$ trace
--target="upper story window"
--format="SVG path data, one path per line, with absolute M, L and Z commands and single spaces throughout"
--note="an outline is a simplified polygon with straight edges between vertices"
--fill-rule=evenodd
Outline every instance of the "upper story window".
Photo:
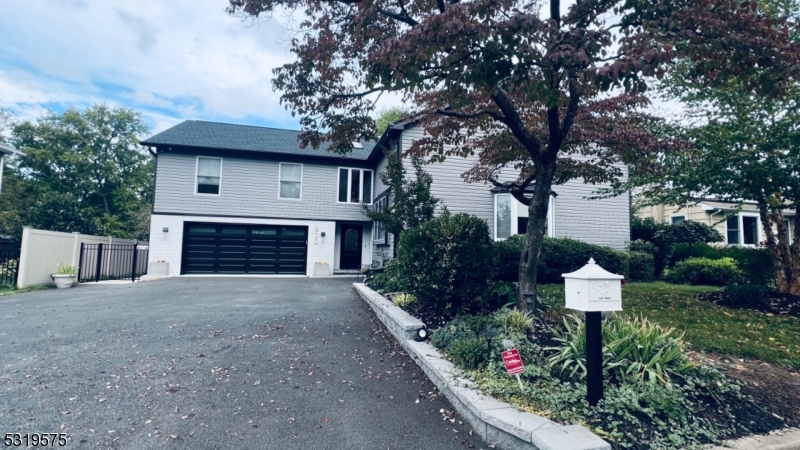
M 374 226 L 374 241 L 377 243 L 382 244 L 386 242 L 387 231 L 383 229 L 382 224 L 376 221 L 373 226 Z M 388 207 L 389 196 L 387 195 L 376 202 L 374 207 L 376 211 L 381 211 Z
M 220 195 L 222 158 L 201 157 L 197 157 L 196 178 L 196 194 Z
M 686 220 L 686 216 L 680 215 L 682 216 L 672 216 L 671 219 L 671 224 L 674 225 L 685 221 Z
M 302 164 L 280 163 L 279 172 L 280 183 L 279 192 L 279 198 L 286 199 L 301 199 L 302 181 Z
M 338 202 L 343 203 L 361 203 L 372 204 L 373 179 L 373 174 L 372 170 L 349 168 L 339 168 L 338 195 Z

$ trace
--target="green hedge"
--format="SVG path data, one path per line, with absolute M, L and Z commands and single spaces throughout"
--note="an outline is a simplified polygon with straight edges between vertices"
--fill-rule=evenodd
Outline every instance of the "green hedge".
M 651 253 L 635 252 L 629 252 L 629 276 L 631 281 L 653 281 L 655 278 L 655 270 L 654 257 Z
M 492 245 L 487 224 L 484 220 L 465 214 L 452 214 L 446 211 L 442 215 L 413 229 L 401 233 L 397 255 L 387 276 L 396 278 L 398 287 L 405 292 L 413 294 L 418 300 L 413 304 L 415 311 L 428 317 L 436 316 L 446 318 L 478 309 L 487 295 L 493 272 Z
M 755 248 L 739 246 L 729 246 L 717 248 L 702 243 L 693 245 L 691 253 L 693 258 L 704 258 L 718 260 L 726 257 L 735 260 L 739 269 L 746 275 L 747 283 L 769 287 L 773 287 L 775 282 L 775 274 L 770 253 L 766 248 Z M 669 265 L 673 266 L 689 258 L 688 244 L 674 244 L 669 259 Z
M 569 238 L 551 238 L 545 237 L 543 242 L 538 273 L 538 282 L 543 284 L 550 283 L 562 283 L 563 279 L 560 274 L 575 271 L 587 264 L 590 258 L 594 258 L 595 262 L 608 271 L 628 277 L 629 271 L 628 254 L 608 247 L 597 246 Z M 524 235 L 517 235 L 503 241 L 494 242 L 495 279 L 505 281 L 518 281 L 518 271 L 520 255 L 524 245 Z
M 731 258 L 712 259 L 706 258 L 691 258 L 678 263 L 671 269 L 665 270 L 664 277 L 666 281 L 678 284 L 707 285 L 715 285 L 722 286 L 742 280 L 744 275 L 737 265 L 735 260 Z

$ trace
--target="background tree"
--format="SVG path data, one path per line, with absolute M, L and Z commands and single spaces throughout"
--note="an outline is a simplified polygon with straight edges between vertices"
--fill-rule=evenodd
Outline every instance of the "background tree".
M 230 0 L 229 12 L 251 18 L 285 8 L 306 15 L 300 26 L 304 32 L 291 41 L 297 60 L 275 70 L 274 87 L 283 92 L 281 100 L 301 116 L 301 145 L 318 148 L 323 141 L 340 154 L 352 151 L 352 141 L 375 139 L 375 124 L 370 115 L 375 108 L 375 94 L 398 91 L 419 113 L 419 122 L 429 136 L 414 143 L 408 152 L 439 161 L 447 157 L 480 154 L 480 163 L 464 176 L 468 181 L 507 185 L 511 194 L 529 209 L 526 245 L 520 260 L 520 288 L 536 294 L 536 276 L 552 185 L 580 177 L 589 183 L 619 183 L 623 165 L 647 159 L 648 154 L 668 148 L 670 143 L 647 132 L 655 118 L 640 113 L 648 100 L 637 94 L 645 90 L 648 81 L 663 77 L 666 65 L 677 56 L 693 63 L 692 77 L 706 84 L 722 83 L 730 77 L 750 74 L 755 67 L 762 69 L 766 79 L 746 78 L 749 91 L 780 94 L 797 55 L 780 20 L 763 14 L 750 3 L 731 0 L 584 0 L 574 3 L 563 16 L 560 1 L 475 0 Z
M 692 243 L 699 243 L 720 242 L 724 241 L 723 237 L 717 230 L 712 227 L 702 223 L 693 221 L 684 221 L 677 224 L 667 226 L 666 228 L 657 232 L 654 236 L 654 240 L 669 244 L 680 243 L 687 243 L 689 247 L 689 255 L 691 258 L 692 252 Z
M 386 172 L 381 174 L 381 181 L 388 187 L 387 194 L 390 199 L 389 206 L 379 209 L 363 204 L 364 213 L 372 220 L 381 224 L 384 230 L 393 235 L 393 253 L 396 258 L 399 240 L 402 232 L 417 227 L 434 218 L 435 210 L 439 200 L 432 196 L 430 189 L 432 178 L 428 173 L 423 170 L 423 160 L 417 156 L 411 156 L 411 163 L 414 170 L 414 179 L 406 180 L 406 170 L 400 157 L 395 153 L 388 150 L 384 152 L 388 160 Z
M 376 121 L 376 136 L 380 137 L 385 132 L 389 125 L 408 117 L 411 113 L 408 109 L 401 107 L 388 107 L 390 108 L 385 108 L 379 111 L 377 120 Z
M 154 164 L 151 157 L 137 142 L 149 130 L 141 118 L 141 114 L 126 108 L 109 108 L 103 105 L 95 105 L 84 111 L 69 109 L 61 114 L 49 112 L 36 123 L 24 122 L 15 124 L 10 137 L 11 144 L 26 154 L 10 164 L 11 178 L 21 185 L 5 192 L 3 201 L 18 206 L 13 218 L 0 225 L 10 227 L 6 231 L 17 235 L 21 224 L 57 231 L 75 231 L 92 234 L 132 237 L 141 219 L 135 217 L 152 199 Z

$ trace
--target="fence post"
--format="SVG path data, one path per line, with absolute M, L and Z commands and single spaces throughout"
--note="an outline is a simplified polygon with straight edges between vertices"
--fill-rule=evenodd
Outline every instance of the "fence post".
M 81 275 L 83 271 L 84 248 L 84 243 L 80 241 L 80 246 L 78 264 L 78 283 L 80 283 L 82 279 Z
M 98 245 L 96 265 L 95 281 L 99 283 L 101 270 L 103 250 L 104 243 L 100 243 L 96 245 Z
M 23 231 L 20 249 L 20 255 L 17 268 L 17 280 L 16 284 L 18 288 L 25 288 L 27 285 L 27 279 L 26 277 L 27 273 L 26 268 L 28 264 L 28 258 L 31 228 L 30 226 L 24 226 Z
M 136 240 L 133 246 L 133 255 L 132 262 L 131 281 L 135 282 L 137 271 L 137 266 L 138 244 L 138 240 Z

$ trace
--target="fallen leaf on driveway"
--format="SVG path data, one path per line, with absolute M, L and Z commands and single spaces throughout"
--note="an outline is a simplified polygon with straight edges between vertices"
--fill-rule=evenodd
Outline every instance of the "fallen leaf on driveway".
M 255 382 L 254 385 L 255 386 L 261 385 L 260 384 L 261 381 L 259 380 Z
M 106 401 L 106 398 L 103 398 L 99 399 L 99 402 L 101 403 Z

